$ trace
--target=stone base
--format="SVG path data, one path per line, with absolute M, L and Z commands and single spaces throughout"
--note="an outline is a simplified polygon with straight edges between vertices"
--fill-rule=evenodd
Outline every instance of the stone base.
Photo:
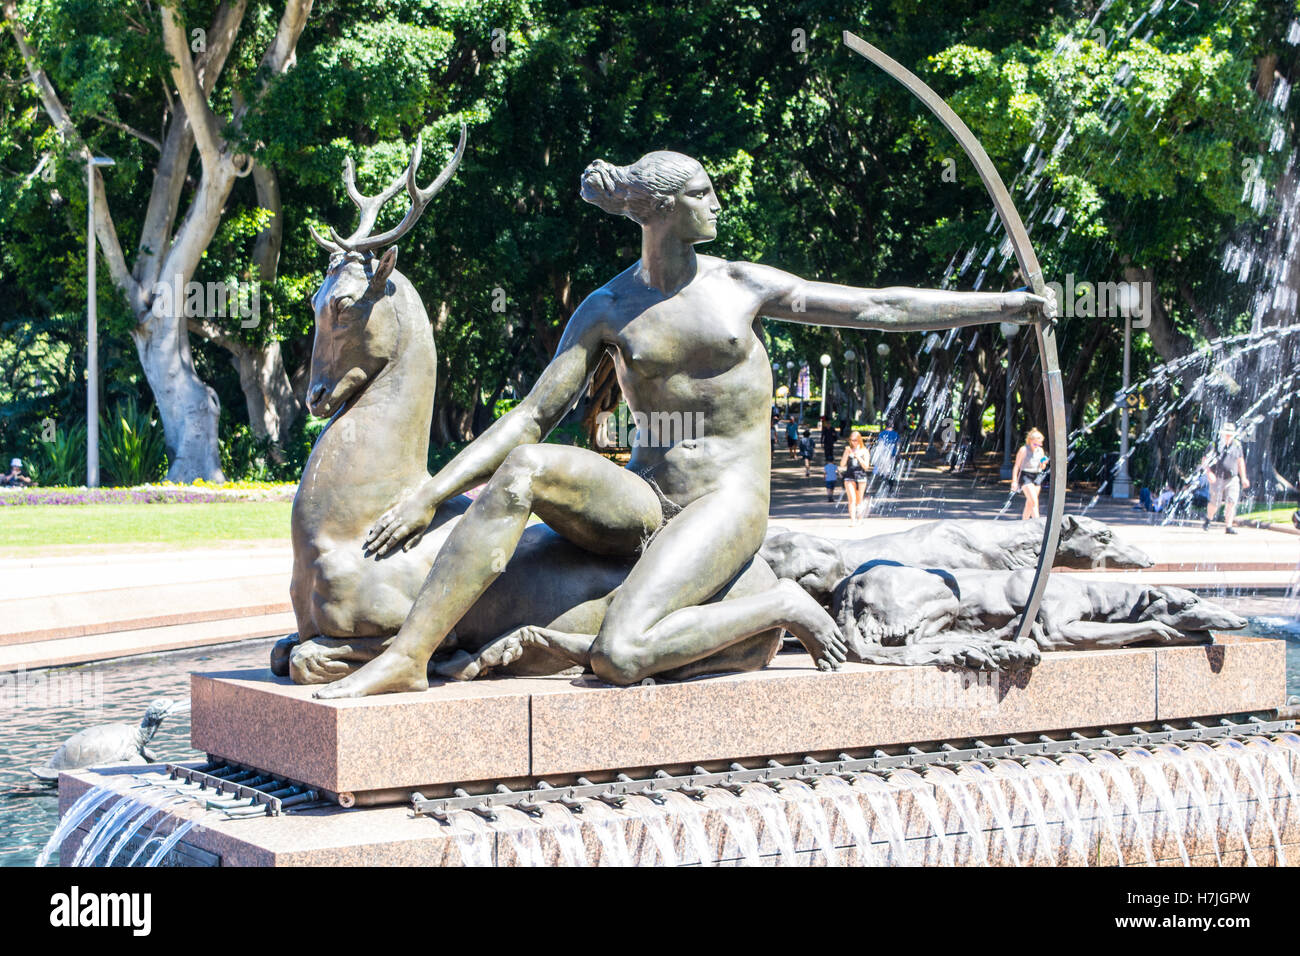
M 821 778 L 819 783 L 746 784 L 740 794 L 709 788 L 701 800 L 669 792 L 662 807 L 639 795 L 617 809 L 585 799 L 580 814 L 549 803 L 536 818 L 507 807 L 491 823 L 460 809 L 446 823 L 413 814 L 407 800 L 414 789 L 432 797 L 490 782 L 569 781 L 579 774 L 600 780 L 622 770 L 708 768 L 809 755 L 824 758 L 916 743 L 1130 725 L 1274 709 L 1284 700 L 1285 646 L 1277 640 L 1228 638 L 1218 645 L 1049 654 L 1033 671 L 1011 677 L 936 667 L 899 668 L 855 665 L 833 674 L 818 673 L 804 654 L 784 654 L 765 672 L 623 688 L 573 678 L 507 679 L 438 686 L 427 692 L 350 701 L 314 701 L 310 691 L 259 671 L 193 676 L 193 744 L 202 751 L 305 783 L 357 806 L 232 819 L 204 805 L 204 793 L 172 807 L 145 830 L 145 852 L 178 826 L 192 823 L 169 863 L 234 865 L 553 865 L 872 864 L 1003 865 L 1295 864 L 1300 858 L 1300 735 L 1126 753 L 960 765 L 955 774 L 946 768 Z M 176 784 L 149 767 L 64 773 L 60 780 L 61 813 L 92 786 L 106 787 L 102 806 L 65 840 L 61 857 L 69 862 L 89 830 L 120 798 L 159 802 L 176 796 Z
M 435 797 L 478 781 L 513 782 L 543 778 L 555 784 L 582 775 L 661 768 L 724 767 L 732 761 L 863 751 L 893 745 L 1128 724 L 1270 709 L 1285 701 L 1285 646 L 1280 640 L 1227 637 L 1219 645 L 1048 653 L 1038 667 L 1018 674 L 980 673 L 957 668 L 850 665 L 835 673 L 819 673 L 804 653 L 782 654 L 764 671 L 617 689 L 589 677 L 512 678 L 441 684 L 424 693 L 388 695 L 351 701 L 314 701 L 311 690 L 258 670 L 192 677 L 192 744 L 199 751 L 310 785 L 331 795 L 347 794 L 361 804 L 405 800 L 413 790 Z

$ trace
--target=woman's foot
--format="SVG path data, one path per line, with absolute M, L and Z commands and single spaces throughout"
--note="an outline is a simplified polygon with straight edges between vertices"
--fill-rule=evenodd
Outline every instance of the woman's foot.
M 354 698 L 379 694 L 423 691 L 428 689 L 426 663 L 415 661 L 399 652 L 389 649 L 353 673 L 316 691 L 313 696 L 318 699 Z

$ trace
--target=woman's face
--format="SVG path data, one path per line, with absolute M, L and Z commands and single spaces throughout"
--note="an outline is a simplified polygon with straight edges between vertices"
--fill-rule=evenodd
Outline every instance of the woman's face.
M 669 213 L 669 224 L 674 236 L 684 242 L 695 243 L 711 241 L 717 237 L 716 219 L 721 206 L 708 176 L 702 168 L 675 194 L 673 206 Z

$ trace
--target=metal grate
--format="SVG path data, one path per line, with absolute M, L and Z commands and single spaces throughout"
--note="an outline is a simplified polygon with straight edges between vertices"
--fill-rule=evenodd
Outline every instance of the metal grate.
M 229 816 L 280 815 L 288 808 L 295 807 L 301 808 L 320 802 L 320 794 L 309 786 L 227 761 L 211 761 L 201 767 L 191 768 L 176 764 L 167 764 L 166 769 L 170 779 L 197 786 L 199 791 L 212 790 L 215 796 L 205 801 L 207 808 L 224 812 Z
M 930 749 L 912 746 L 899 755 L 877 750 L 870 756 L 856 757 L 843 753 L 834 761 L 820 761 L 810 757 L 788 765 L 770 759 L 761 767 L 748 767 L 733 762 L 727 771 L 713 772 L 696 766 L 691 773 L 674 775 L 662 770 L 637 778 L 619 772 L 613 781 L 594 783 L 580 776 L 575 784 L 555 787 L 540 779 L 533 789 L 512 790 L 500 783 L 491 792 L 472 794 L 458 788 L 451 797 L 431 799 L 417 793 L 412 798 L 413 811 L 448 824 L 450 810 L 468 810 L 493 821 L 495 807 L 513 807 L 528 813 L 539 813 L 542 804 L 556 802 L 580 813 L 583 799 L 595 799 L 619 807 L 629 795 L 639 794 L 661 803 L 665 791 L 676 791 L 699 798 L 709 786 L 735 790 L 746 783 L 762 783 L 779 789 L 783 780 L 795 780 L 815 785 L 819 777 L 888 772 L 899 769 L 957 765 L 961 763 L 1105 749 L 1113 750 L 1171 742 L 1207 740 L 1224 737 L 1279 733 L 1297 729 L 1296 719 L 1266 720 L 1254 714 L 1235 718 L 1222 717 L 1212 724 L 1197 720 L 1163 723 L 1151 730 L 1139 726 L 1101 730 L 1091 737 L 1073 730 L 1061 738 L 1042 734 L 1031 742 L 1011 736 L 999 738 L 995 744 L 980 739 L 962 747 L 949 742 L 930 745 Z

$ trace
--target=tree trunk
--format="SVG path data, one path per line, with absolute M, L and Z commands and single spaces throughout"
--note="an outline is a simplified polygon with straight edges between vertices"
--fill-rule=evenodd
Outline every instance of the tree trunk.
M 1145 331 L 1150 335 L 1153 346 L 1166 363 L 1189 353 L 1193 347 L 1189 338 L 1177 329 L 1165 307 L 1157 286 L 1153 267 L 1142 268 L 1126 265 L 1122 271 L 1126 282 L 1148 283 L 1147 287 L 1150 291 L 1150 325 Z M 1133 333 L 1138 334 L 1143 330 L 1135 329 Z
M 862 360 L 865 373 L 863 383 L 862 419 L 863 423 L 873 423 L 876 417 L 875 398 L 874 373 L 872 368 L 864 353 Z
M 273 340 L 262 346 L 249 344 L 228 334 L 219 323 L 190 319 L 190 329 L 227 350 L 238 373 L 252 433 L 278 446 L 301 413 L 302 403 L 291 385 L 285 366 L 280 342 Z M 283 230 L 283 217 L 277 179 L 270 169 L 258 164 L 253 171 L 259 206 L 273 214 L 266 228 L 259 233 L 254 246 L 253 260 L 261 288 L 269 287 L 276 281 Z
M 238 371 L 249 417 L 250 427 L 255 435 L 269 439 L 277 445 L 281 444 L 288 430 L 299 417 L 301 406 L 291 387 L 283 361 L 280 342 L 274 341 L 261 348 L 247 346 L 232 350 L 232 361 Z
M 218 430 L 219 404 L 215 392 L 200 379 L 194 367 L 187 332 L 175 316 L 167 315 L 160 317 L 149 314 L 132 334 L 141 364 L 154 395 L 163 425 L 165 445 L 169 461 L 167 480 L 179 483 L 190 483 L 199 478 L 219 482 L 226 480 L 219 461 Z

